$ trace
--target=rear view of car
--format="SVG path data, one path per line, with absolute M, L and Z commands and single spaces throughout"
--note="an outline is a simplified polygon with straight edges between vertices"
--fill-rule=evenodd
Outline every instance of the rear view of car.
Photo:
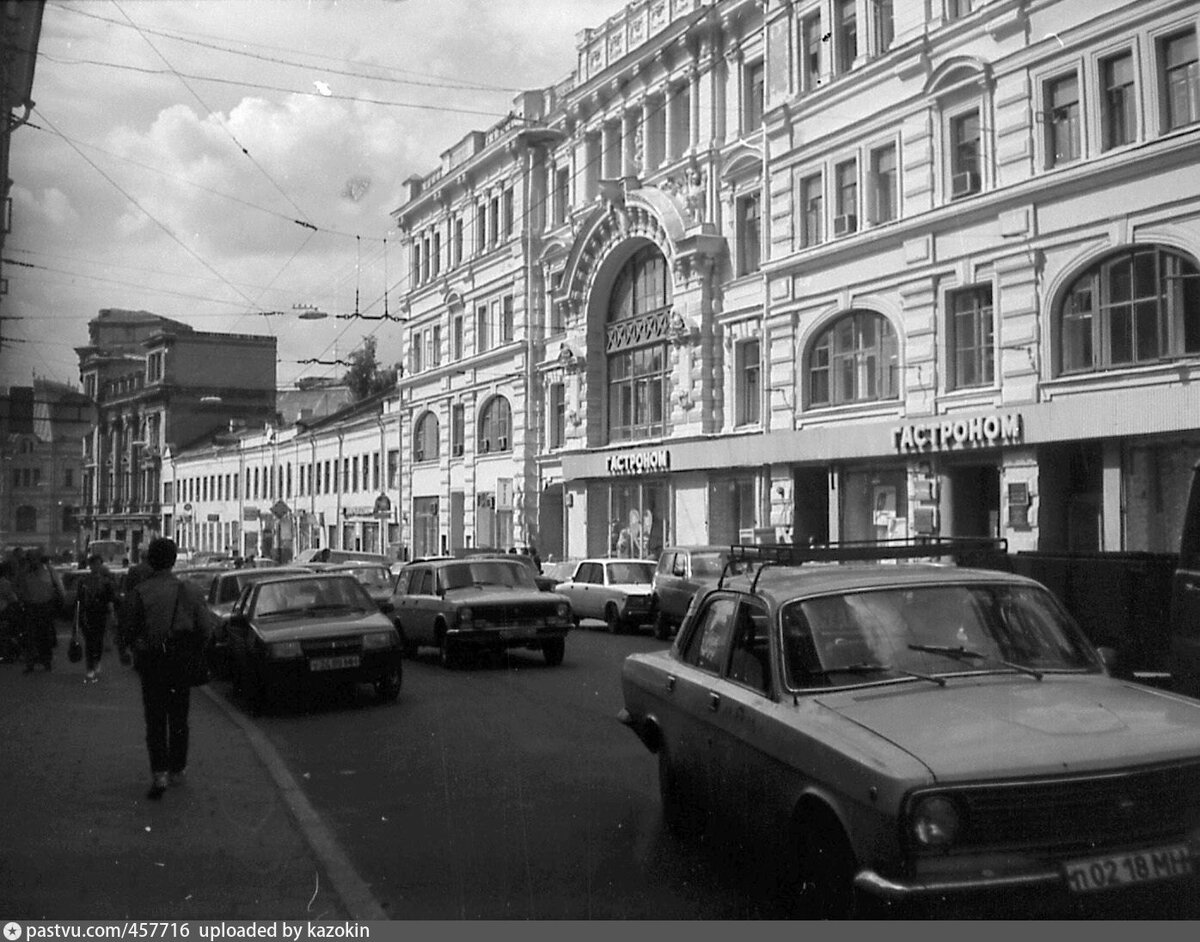
M 682 623 L 693 597 L 699 588 L 717 584 L 729 558 L 728 546 L 676 546 L 665 548 L 660 557 L 653 579 L 653 587 L 655 610 L 655 637 L 662 641 L 670 638 Z

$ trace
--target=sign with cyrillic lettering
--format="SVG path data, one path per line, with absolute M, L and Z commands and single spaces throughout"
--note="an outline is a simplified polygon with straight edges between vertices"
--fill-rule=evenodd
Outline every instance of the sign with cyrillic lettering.
M 897 452 L 932 452 L 959 449 L 990 447 L 1021 442 L 1023 435 L 1023 426 L 1020 414 L 1013 413 L 966 419 L 950 419 L 922 424 L 906 424 L 892 429 L 893 445 Z

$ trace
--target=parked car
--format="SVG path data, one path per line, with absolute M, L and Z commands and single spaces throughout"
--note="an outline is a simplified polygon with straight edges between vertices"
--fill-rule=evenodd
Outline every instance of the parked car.
M 664 821 L 673 829 L 691 831 L 710 813 L 730 820 L 760 855 L 777 854 L 803 913 L 845 916 L 866 901 L 954 901 L 1001 896 L 1014 913 L 1023 911 L 1016 895 L 1028 890 L 1057 902 L 1145 885 L 1171 893 L 1195 893 L 1172 884 L 1191 877 L 1200 829 L 1200 702 L 1109 677 L 1100 656 L 1049 591 L 1029 578 L 1006 573 L 926 564 L 795 565 L 843 558 L 838 550 L 800 551 L 793 547 L 734 547 L 734 557 L 765 563 L 702 591 L 670 650 L 628 656 L 623 667 L 624 720 L 657 757 Z M 938 544 L 886 555 L 928 555 L 946 548 Z
M 393 614 L 406 654 L 414 657 L 421 645 L 437 646 L 443 666 L 455 666 L 466 651 L 524 648 L 541 651 L 548 665 L 558 665 L 564 659 L 566 634 L 574 622 L 569 601 L 561 595 L 539 591 L 527 565 L 512 557 L 479 557 L 467 559 L 442 559 L 411 562 L 400 571 L 392 599 Z
M 552 593 L 560 580 L 544 574 L 541 565 L 530 555 L 520 552 L 507 552 L 501 549 L 483 548 L 470 548 L 459 551 L 456 558 L 495 558 L 517 560 L 528 568 L 539 590 Z
M 225 570 L 220 567 L 212 567 L 202 566 L 198 567 L 177 568 L 172 570 L 174 575 L 182 580 L 189 581 L 199 588 L 207 599 L 213 582 Z
M 231 668 L 229 647 L 228 622 L 234 606 L 247 586 L 257 581 L 279 575 L 303 574 L 310 571 L 300 567 L 250 568 L 219 570 L 208 589 L 207 603 L 214 620 L 214 628 L 210 650 L 211 666 L 216 676 L 226 676 Z
M 682 622 L 694 595 L 700 587 L 715 584 L 720 577 L 729 558 L 729 546 L 668 546 L 661 552 L 653 579 L 654 604 L 656 609 L 654 635 L 660 640 L 667 640 Z
M 387 566 L 376 564 L 355 564 L 310 564 L 317 571 L 331 573 L 341 573 L 350 575 L 359 581 L 382 611 L 389 611 L 395 578 Z
M 228 623 L 229 644 L 235 687 L 257 712 L 275 703 L 284 703 L 301 692 L 318 686 L 372 684 L 380 702 L 396 701 L 403 681 L 399 637 L 389 618 L 383 615 L 359 582 L 350 575 L 308 572 L 302 575 L 275 575 L 250 583 L 232 609 Z
M 338 550 L 327 548 L 309 548 L 298 553 L 291 562 L 296 565 L 304 565 L 310 563 L 349 563 L 390 565 L 391 560 L 383 555 L 364 551 L 346 550 Z
M 618 633 L 627 629 L 633 630 L 655 618 L 652 582 L 656 565 L 650 561 L 621 558 L 585 559 L 579 562 L 568 580 L 558 583 L 554 591 L 570 600 L 577 626 L 581 618 L 602 619 L 610 633 Z

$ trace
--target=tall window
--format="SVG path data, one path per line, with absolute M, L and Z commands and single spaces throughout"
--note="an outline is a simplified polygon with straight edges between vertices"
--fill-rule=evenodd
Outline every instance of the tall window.
M 674 88 L 672 101 L 673 105 L 672 126 L 673 130 L 672 149 L 671 159 L 681 156 L 691 145 L 691 99 L 690 86 L 685 83 Z
M 419 461 L 433 460 L 439 457 L 439 430 L 437 416 L 432 412 L 427 411 L 419 418 L 414 431 L 413 461 Z
M 479 425 L 479 453 L 484 454 L 511 450 L 511 414 L 508 400 L 501 396 L 495 396 L 482 409 Z
M 463 314 L 459 313 L 454 316 L 452 326 L 453 359 L 457 361 L 462 359 L 464 355 L 464 319 Z
M 555 171 L 554 179 L 555 183 L 554 196 L 554 223 L 559 226 L 566 222 L 569 206 L 569 196 L 570 172 L 569 168 L 562 168 Z
M 451 409 L 451 452 L 454 457 L 462 456 L 464 452 L 465 436 L 465 409 L 463 403 L 454 403 Z
M 477 307 L 476 318 L 476 338 L 475 349 L 477 353 L 483 352 L 491 349 L 493 344 L 488 305 L 483 303 Z
M 835 38 L 835 48 L 836 73 L 841 74 L 850 70 L 858 54 L 857 41 L 857 17 L 856 12 L 857 0 L 835 0 L 835 14 L 837 31 Z
M 745 72 L 745 100 L 743 113 L 744 117 L 742 129 L 744 134 L 749 134 L 757 130 L 761 127 L 763 117 L 765 92 L 764 77 L 765 72 L 764 63 L 760 61 L 746 67 Z
M 1101 61 L 1100 68 L 1102 91 L 1101 114 L 1103 149 L 1107 150 L 1132 142 L 1136 135 L 1136 99 L 1135 76 L 1132 53 L 1124 52 Z
M 898 215 L 898 185 L 896 161 L 896 147 L 893 143 L 872 150 L 870 158 L 871 222 L 877 224 L 895 220 Z
M 500 196 L 494 196 L 490 201 L 488 209 L 488 245 L 493 247 L 498 244 L 500 237 Z
M 994 377 L 994 326 L 992 289 L 990 285 L 982 285 L 956 292 L 950 296 L 948 332 L 953 364 L 952 382 L 955 389 L 991 384 Z
M 500 303 L 500 342 L 505 343 L 513 342 L 515 336 L 514 313 L 514 299 L 512 295 L 505 295 Z
M 512 188 L 507 188 L 503 194 L 503 233 L 506 238 L 512 236 L 514 229 L 514 194 Z
M 487 244 L 487 206 L 486 201 L 479 204 L 476 209 L 476 233 L 475 231 L 476 254 L 481 254 L 486 250 Z
M 547 411 L 548 423 L 548 444 L 551 449 L 560 448 L 565 444 L 565 386 L 562 382 L 551 384 L 548 391 Z
M 853 311 L 842 316 L 817 338 L 810 349 L 807 360 L 809 407 L 817 407 L 897 398 L 898 393 L 898 346 L 894 331 L 886 318 L 871 311 Z
M 453 221 L 453 240 L 452 261 L 455 266 L 461 264 L 463 256 L 464 240 L 464 225 L 462 219 L 456 217 Z
M 873 40 L 873 51 L 877 56 L 889 50 L 894 40 L 894 19 L 893 0 L 870 0 L 868 9 L 870 14 Z
M 761 420 L 762 383 L 761 378 L 761 348 L 760 341 L 756 339 L 740 343 L 736 349 L 736 424 L 740 426 L 756 424 Z
M 608 425 L 610 441 L 629 440 L 663 434 L 665 426 L 668 369 L 667 336 L 671 294 L 669 269 L 665 258 L 657 247 L 651 245 L 640 250 L 626 262 L 616 279 L 609 303 L 606 339 L 609 400 Z
M 760 194 L 754 191 L 739 198 L 737 204 L 738 274 L 744 275 L 759 271 L 761 265 L 761 227 Z
M 1200 66 L 1198 62 L 1196 34 L 1194 28 L 1162 40 L 1160 47 L 1165 130 L 1172 130 L 1200 120 Z
M 441 365 L 442 329 L 440 324 L 433 326 L 430 332 L 430 345 L 428 361 L 430 367 L 436 367 Z
M 1078 78 L 1074 73 L 1047 82 L 1045 90 L 1045 109 L 1044 122 L 1046 138 L 1046 150 L 1047 166 L 1052 167 L 1076 160 L 1081 156 L 1080 127 L 1080 108 Z
M 835 236 L 845 235 L 857 231 L 858 207 L 857 160 L 851 160 L 838 164 L 835 169 L 836 203 L 835 228 Z
M 823 40 L 820 13 L 818 12 L 803 19 L 801 26 L 800 46 L 801 52 L 801 82 L 803 91 L 810 92 L 819 87 L 821 74 L 821 53 Z
M 953 117 L 950 122 L 951 152 L 951 198 L 958 198 L 978 192 L 981 187 L 981 139 L 980 116 L 978 109 Z
M 1163 357 L 1200 355 L 1200 272 L 1194 259 L 1157 246 L 1140 246 L 1109 257 L 1086 271 L 1069 287 L 1059 311 L 1057 329 L 1059 371 L 1064 373 L 1109 369 L 1155 361 Z
M 400 456 L 399 450 L 395 449 L 389 449 L 387 456 L 387 489 L 396 489 L 399 485 L 399 470 L 400 464 L 399 460 Z M 317 467 L 318 471 L 320 467 L 318 463 Z
M 823 183 L 821 174 L 817 173 L 800 179 L 798 185 L 799 219 L 799 242 L 801 247 L 816 245 L 823 241 Z

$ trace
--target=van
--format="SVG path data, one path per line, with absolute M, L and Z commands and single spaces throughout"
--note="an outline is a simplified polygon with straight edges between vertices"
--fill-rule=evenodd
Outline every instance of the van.
M 654 635 L 658 640 L 667 640 L 680 626 L 696 591 L 702 586 L 716 585 L 729 559 L 729 547 L 715 545 L 667 546 L 661 553 L 653 579 L 653 593 L 656 612 Z

